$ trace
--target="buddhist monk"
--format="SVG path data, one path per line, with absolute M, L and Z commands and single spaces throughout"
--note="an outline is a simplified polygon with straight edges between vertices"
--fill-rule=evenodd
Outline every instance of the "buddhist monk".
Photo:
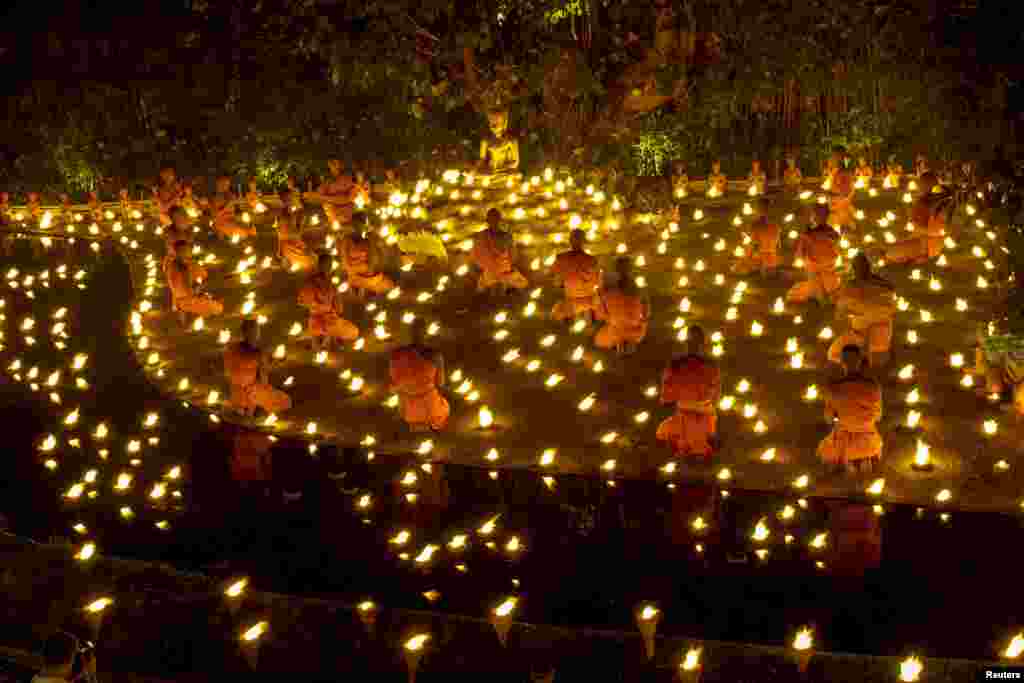
M 848 345 L 842 348 L 840 359 L 844 370 L 843 378 L 828 385 L 825 392 L 825 415 L 827 420 L 835 423 L 833 430 L 819 445 L 817 451 L 820 458 L 826 463 L 847 468 L 852 471 L 870 471 L 880 459 L 882 451 L 882 439 L 877 429 L 877 424 L 882 415 L 882 393 L 880 385 L 874 380 L 864 374 L 864 358 L 859 347 L 854 345 Z
M 829 190 L 830 200 L 830 213 L 827 223 L 833 226 L 850 227 L 854 226 L 854 208 L 852 202 L 853 195 L 855 191 L 855 178 L 848 168 L 850 158 L 844 151 L 837 151 L 838 165 L 832 175 L 832 179 Z
M 449 404 L 438 389 L 445 382 L 445 362 L 441 354 L 425 345 L 427 322 L 423 317 L 416 317 L 411 326 L 412 344 L 393 350 L 390 360 L 390 389 L 399 395 L 401 415 L 412 431 L 417 432 L 430 430 L 439 431 L 446 427 L 450 412 Z
M 260 194 L 258 188 L 257 180 L 254 176 L 248 179 L 247 190 L 245 196 L 245 200 L 249 207 L 254 212 L 256 212 L 261 203 Z
M 721 171 L 721 161 L 715 160 L 712 164 L 712 168 L 707 180 L 707 194 L 714 197 L 724 195 L 728 184 L 727 177 Z
M 783 180 L 784 186 L 788 189 L 797 190 L 803 181 L 802 173 L 797 165 L 797 159 L 793 156 L 787 156 L 786 161 L 786 168 L 783 175 Z
M 128 189 L 122 187 L 119 191 L 119 202 L 121 215 L 123 220 L 128 220 L 133 218 L 134 210 L 130 198 Z
M 620 353 L 632 353 L 644 338 L 647 332 L 650 308 L 647 298 L 638 292 L 630 270 L 630 258 L 620 256 L 615 263 L 618 279 L 617 287 L 603 291 L 601 298 L 601 305 L 595 317 L 605 323 L 595 336 L 595 345 L 603 349 L 614 349 Z
M 603 275 L 596 258 L 584 250 L 585 234 L 581 229 L 571 231 L 570 238 L 571 249 L 558 255 L 552 267 L 552 274 L 564 285 L 565 299 L 554 306 L 551 316 L 556 320 L 561 321 L 585 315 L 592 320 L 600 302 L 597 292 L 602 283 Z
M 1018 334 L 1007 335 L 1000 340 L 1001 344 L 994 344 L 984 325 L 979 331 L 975 348 L 975 365 L 974 374 L 984 382 L 984 392 L 1002 395 L 1007 390 L 1012 392 L 1013 407 L 1019 416 L 1024 416 L 1024 351 L 1018 341 L 1022 337 Z
M 893 330 L 892 321 L 897 309 L 892 284 L 873 273 L 869 259 L 863 252 L 859 252 L 852 261 L 853 278 L 838 290 L 835 298 L 836 316 L 848 318 L 848 331 L 836 338 L 830 347 L 828 354 L 829 360 L 835 363 L 840 363 L 842 349 L 849 345 L 859 346 L 866 353 L 871 367 L 878 368 L 886 363 L 890 349 Z
M 332 260 L 330 254 L 321 254 L 318 260 L 318 270 L 300 290 L 298 300 L 300 305 L 309 309 L 309 317 L 306 331 L 311 335 L 314 350 L 321 350 L 335 340 L 352 341 L 359 337 L 359 329 L 351 322 L 341 317 L 342 306 L 329 276 L 332 265 Z
M 863 188 L 869 188 L 874 174 L 873 168 L 864 157 L 860 157 L 858 161 L 858 165 L 855 172 L 856 182 L 857 186 Z
M 168 216 L 171 220 L 170 224 L 165 227 L 163 235 L 167 249 L 171 251 L 176 243 L 180 241 L 187 242 L 190 247 L 194 236 L 193 226 L 185 209 L 181 205 L 176 205 L 169 210 Z
M 0 224 L 6 224 L 8 220 L 8 216 L 10 211 L 10 196 L 9 192 L 0 192 Z
M 373 184 L 371 194 L 375 201 L 382 203 L 387 203 L 391 195 L 399 190 L 399 181 L 396 168 L 386 168 L 384 171 L 384 178 L 383 182 Z
M 910 216 L 915 229 L 913 237 L 891 244 L 885 251 L 886 262 L 897 264 L 909 262 L 919 264 L 924 263 L 940 254 L 943 248 L 946 231 L 946 222 L 944 213 L 937 205 L 934 191 L 938 184 L 935 174 L 927 171 L 920 179 L 920 189 L 922 193 L 914 203 L 911 209 Z
M 27 195 L 27 207 L 29 214 L 32 218 L 34 220 L 38 221 L 42 216 L 42 211 L 40 194 L 36 192 L 29 192 Z
M 497 208 L 490 208 L 486 214 L 487 228 L 475 235 L 471 258 L 480 271 L 477 283 L 477 292 L 483 292 L 496 287 L 506 295 L 513 290 L 525 289 L 529 284 L 526 278 L 515 266 L 516 257 L 513 237 L 501 228 L 502 214 Z
M 361 208 L 371 201 L 371 186 L 362 170 L 356 169 L 352 193 L 353 202 L 356 204 L 357 208 Z
M 914 170 L 915 175 L 919 178 L 921 178 L 930 171 L 929 163 L 927 158 L 923 153 L 917 155 L 915 159 Z
M 378 268 L 379 256 L 373 240 L 365 231 L 368 226 L 368 219 L 365 213 L 359 212 L 353 216 L 353 225 L 355 232 L 346 236 L 341 243 L 341 253 L 349 287 L 360 297 L 364 297 L 367 293 L 378 294 L 386 293 L 395 287 L 395 282 Z
M 269 383 L 268 374 L 269 362 L 259 345 L 259 326 L 256 320 L 246 318 L 242 323 L 242 340 L 228 345 L 223 354 L 225 373 L 230 386 L 229 406 L 246 416 L 253 416 L 257 409 L 272 414 L 282 413 L 292 406 L 291 398 L 284 392 L 275 388 Z
M 179 204 L 183 194 L 182 188 L 176 177 L 175 169 L 166 166 L 159 172 L 159 184 L 153 188 L 154 200 L 158 213 L 160 224 L 165 226 L 170 224 L 170 208 Z
M 903 173 L 903 167 L 895 161 L 895 157 L 890 157 L 886 166 L 886 174 L 883 183 L 884 188 L 898 189 L 901 184 Z
M 223 303 L 207 294 L 199 294 L 194 291 L 192 276 L 185 254 L 188 242 L 180 241 L 174 245 L 175 257 L 167 270 L 166 276 L 171 293 L 172 310 L 178 313 L 179 321 L 184 325 L 187 321 L 187 315 L 193 315 L 203 317 L 222 314 L 223 310 Z
M 754 189 L 754 194 L 760 195 L 764 194 L 767 178 L 760 161 L 756 159 L 752 161 L 751 173 L 748 178 L 748 186 Z
M 98 196 L 97 192 L 93 191 L 89 191 L 87 194 L 87 205 L 94 222 L 99 222 L 105 219 L 104 212 Z
M 778 248 L 781 230 L 778 224 L 768 219 L 767 214 L 767 200 L 759 198 L 751 204 L 755 215 L 751 228 L 751 243 L 747 246 L 745 255 L 734 264 L 733 271 L 739 274 L 746 274 L 759 270 L 762 276 L 776 269 L 779 265 Z
M 689 455 L 709 458 L 713 450 L 713 440 L 716 434 L 717 424 L 716 406 L 720 396 L 721 384 L 720 370 L 715 363 L 706 357 L 706 342 L 703 329 L 698 326 L 690 326 L 687 335 L 687 355 L 673 359 L 663 373 L 660 399 L 662 404 L 676 404 L 676 413 L 659 424 L 655 437 L 660 441 L 668 441 L 676 455 L 684 456 Z
M 222 175 L 215 180 L 215 192 L 210 201 L 210 209 L 213 219 L 213 228 L 216 233 L 225 239 L 251 237 L 256 235 L 255 227 L 243 225 L 236 217 L 236 205 L 238 200 L 231 188 L 231 178 Z
M 200 288 L 208 278 L 208 270 L 200 264 L 194 262 L 191 255 L 191 243 L 186 240 L 178 240 L 173 242 L 168 242 L 166 252 L 162 262 L 162 270 L 167 278 L 175 261 L 181 258 L 187 266 L 190 280 L 196 288 Z
M 277 256 L 289 270 L 308 270 L 316 266 L 316 260 L 309 247 L 302 238 L 302 214 L 292 206 L 292 192 L 287 190 L 280 193 L 282 208 L 277 217 L 275 223 L 277 234 Z
M 353 193 L 355 186 L 352 177 L 345 172 L 345 167 L 340 159 L 330 159 L 327 164 L 332 178 L 320 185 L 317 193 L 329 222 L 332 226 L 336 224 L 347 224 L 351 221 L 354 205 L 354 198 Z
M 795 249 L 795 257 L 802 261 L 807 275 L 806 280 L 794 284 L 786 295 L 787 301 L 794 303 L 802 303 L 812 299 L 820 304 L 828 296 L 834 293 L 840 287 L 840 279 L 836 271 L 836 261 L 839 255 L 836 232 L 827 222 L 829 210 L 825 205 L 817 204 L 812 208 L 812 214 L 817 224 L 806 231 L 798 238 Z
M 290 200 L 289 207 L 294 211 L 299 211 L 303 209 L 304 205 L 302 197 L 302 193 L 298 186 L 297 180 L 291 175 L 287 177 L 286 185 Z

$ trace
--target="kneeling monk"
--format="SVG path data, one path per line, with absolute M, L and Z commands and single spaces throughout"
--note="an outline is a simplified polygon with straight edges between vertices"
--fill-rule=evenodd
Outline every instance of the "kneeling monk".
M 796 257 L 802 261 L 807 274 L 807 279 L 792 286 L 786 296 L 787 301 L 794 303 L 803 303 L 813 298 L 820 303 L 825 297 L 830 295 L 840 287 L 840 279 L 836 271 L 836 261 L 839 255 L 836 232 L 827 223 L 829 210 L 825 205 L 817 204 L 812 209 L 817 225 L 804 232 L 798 239 L 795 251 Z
M 478 281 L 478 291 L 485 291 L 496 286 L 503 288 L 505 293 L 526 288 L 529 284 L 524 275 L 514 267 L 515 254 L 512 236 L 501 229 L 502 214 L 498 209 L 492 208 L 487 211 L 486 219 L 488 227 L 474 236 L 474 243 L 471 255 L 473 261 L 481 271 Z
M 752 226 L 752 244 L 747 247 L 749 251 L 733 265 L 733 272 L 740 274 L 747 274 L 759 269 L 763 277 L 768 271 L 775 270 L 779 266 L 778 247 L 780 236 L 780 228 L 777 223 L 769 221 L 766 215 L 767 203 L 762 197 L 752 203 L 755 216 Z
M 606 323 L 595 335 L 595 345 L 604 349 L 613 348 L 620 352 L 632 352 L 644 338 L 648 329 L 649 305 L 646 299 L 637 292 L 630 270 L 630 260 L 626 257 L 621 257 L 616 260 L 616 268 L 618 275 L 618 286 L 603 293 L 601 300 L 602 305 L 596 317 Z
M 570 238 L 571 250 L 558 255 L 552 267 L 552 273 L 564 286 L 565 300 L 556 304 L 552 312 L 554 319 L 560 321 L 585 315 L 593 317 L 600 304 L 597 292 L 602 282 L 602 272 L 595 257 L 584 251 L 585 233 L 577 228 L 571 232 Z
M 706 342 L 703 329 L 698 326 L 693 326 L 688 329 L 687 342 L 687 355 L 674 359 L 662 374 L 661 404 L 676 404 L 676 413 L 659 424 L 656 437 L 659 441 L 668 441 L 676 455 L 691 455 L 709 457 L 713 450 L 712 440 L 716 433 L 717 423 L 716 405 L 720 395 L 721 377 L 719 367 L 705 357 Z
M 445 365 L 443 356 L 425 345 L 427 322 L 418 316 L 411 325 L 412 344 L 393 350 L 390 360 L 390 370 L 391 390 L 398 393 L 402 417 L 413 431 L 442 430 L 447 424 L 450 412 L 449 404 L 438 389 L 445 381 Z
M 316 260 L 310 249 L 303 239 L 301 232 L 301 212 L 295 209 L 293 205 L 293 194 L 291 190 L 287 190 L 280 193 L 282 208 L 275 222 L 277 233 L 277 255 L 290 270 L 308 270 L 316 266 Z
M 167 270 L 166 275 L 171 294 L 171 301 L 172 309 L 178 313 L 180 321 L 184 324 L 187 315 L 205 316 L 218 315 L 223 312 L 223 303 L 206 294 L 194 293 L 192 275 L 186 261 L 187 243 L 180 241 L 175 244 L 175 257 Z
M 846 467 L 853 470 L 863 468 L 870 469 L 880 460 L 882 449 L 882 440 L 876 426 L 882 415 L 882 394 L 880 384 L 863 373 L 864 358 L 858 346 L 848 345 L 842 348 L 840 359 L 844 369 L 843 378 L 828 385 L 825 394 L 825 418 L 836 423 L 832 431 L 819 445 L 817 451 L 820 458 L 827 463 Z
M 359 337 L 359 330 L 353 323 L 341 317 L 341 305 L 338 300 L 336 291 L 329 277 L 332 262 L 331 255 L 321 254 L 318 261 L 318 270 L 300 290 L 298 300 L 300 305 L 309 309 L 309 317 L 306 331 L 313 337 L 313 350 L 319 350 L 333 340 L 352 341 Z
M 859 252 L 852 261 L 854 278 L 841 288 L 836 295 L 836 314 L 847 316 L 849 320 L 849 330 L 835 339 L 828 351 L 829 361 L 840 363 L 842 349 L 848 345 L 856 345 L 868 353 L 869 364 L 874 368 L 884 364 L 890 349 L 893 330 L 892 321 L 897 309 L 893 285 L 873 273 L 868 258 L 863 252 Z
M 242 322 L 242 341 L 230 344 L 224 351 L 223 359 L 225 371 L 230 387 L 229 406 L 248 416 L 254 415 L 256 409 L 275 414 L 288 410 L 291 406 L 291 399 L 286 393 L 271 386 L 268 377 L 266 357 L 258 345 L 259 327 L 255 320 L 247 319 Z
M 231 179 L 226 176 L 216 178 L 214 195 L 210 198 L 209 205 L 212 214 L 213 228 L 216 233 L 225 239 L 249 237 L 256 235 L 256 229 L 238 222 L 235 212 L 235 208 L 238 199 L 230 188 Z
M 371 239 L 363 231 L 367 226 L 367 216 L 363 213 L 358 213 L 353 216 L 354 233 L 348 235 L 342 240 L 341 249 L 344 267 L 346 271 L 348 285 L 361 297 L 367 292 L 378 294 L 386 293 L 395 287 L 395 282 L 377 269 L 377 254 Z
M 922 194 L 915 202 L 911 210 L 911 221 L 915 228 L 915 236 L 895 243 L 886 249 L 885 256 L 887 262 L 896 264 L 909 262 L 924 263 L 940 254 L 943 247 L 946 230 L 946 223 L 944 214 L 935 204 L 934 188 L 938 185 L 937 177 L 932 172 L 926 172 L 920 179 Z

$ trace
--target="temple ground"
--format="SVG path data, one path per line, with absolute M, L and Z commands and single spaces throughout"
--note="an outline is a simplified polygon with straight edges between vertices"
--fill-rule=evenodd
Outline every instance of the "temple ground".
M 885 478 L 883 493 L 870 499 L 933 506 L 940 491 L 950 489 L 947 507 L 1010 511 L 1018 507 L 1022 487 L 1016 462 L 1023 425 L 975 390 L 959 386 L 967 366 L 972 365 L 974 332 L 986 320 L 987 293 L 976 288 L 979 274 L 994 283 L 996 275 L 982 267 L 987 256 L 996 261 L 997 244 L 963 214 L 956 217 L 946 266 L 896 267 L 882 269 L 910 305 L 896 317 L 892 359 L 884 372 L 883 463 L 881 471 L 862 477 L 832 474 L 815 456 L 816 445 L 828 432 L 821 401 L 804 399 L 808 386 L 822 387 L 830 377 L 822 328 L 844 331 L 829 308 L 787 305 L 780 315 L 772 306 L 801 275 L 789 266 L 774 278 L 732 275 L 729 269 L 744 228 L 732 225 L 747 197 L 738 191 L 722 200 L 687 198 L 677 232 L 668 232 L 668 221 L 608 230 L 607 222 L 624 218 L 577 187 L 544 198 L 544 182 L 510 203 L 507 189 L 487 189 L 475 200 L 472 187 L 458 187 L 463 197 L 451 200 L 452 185 L 432 198 L 428 220 L 449 236 L 449 264 L 429 263 L 401 273 L 393 248 L 388 268 L 399 280 L 401 295 L 358 302 L 351 293 L 342 294 L 346 316 L 358 325 L 365 341 L 358 352 L 350 344 L 318 365 L 304 332 L 306 313 L 295 301 L 304 276 L 268 263 L 276 248 L 269 224 L 255 217 L 261 233 L 251 244 L 227 244 L 202 233 L 200 258 L 213 254 L 209 291 L 225 301 L 225 315 L 204 321 L 204 330 L 183 329 L 168 312 L 168 295 L 158 268 L 162 247 L 151 237 L 130 253 L 137 294 L 155 307 L 142 318 L 148 348 L 136 350 L 152 379 L 168 393 L 232 422 L 242 419 L 206 403 L 211 389 L 227 397 L 217 333 L 226 328 L 236 339 L 247 295 L 254 296 L 252 315 L 266 316 L 261 342 L 269 352 L 284 343 L 287 353 L 273 371 L 273 382 L 290 392 L 295 406 L 267 430 L 347 445 L 363 444 L 376 454 L 419 452 L 430 458 L 491 468 L 530 467 L 547 472 L 590 472 L 613 476 L 717 480 L 725 487 L 772 490 L 791 489 L 798 476 L 809 474 L 808 495 L 862 498 L 873 479 Z M 542 262 L 563 249 L 573 214 L 580 215 L 584 229 L 597 219 L 589 247 L 609 272 L 619 244 L 630 257 L 643 257 L 634 273 L 645 278 L 653 309 L 648 337 L 635 354 L 623 358 L 594 348 L 592 327 L 579 331 L 550 319 L 549 312 L 560 296 Z M 677 460 L 654 438 L 658 423 L 672 411 L 658 404 L 656 390 L 664 363 L 682 350 L 677 319 L 723 333 L 723 394 L 735 397 L 734 407 L 720 412 L 721 447 L 709 465 Z M 447 430 L 437 435 L 411 434 L 401 420 L 388 387 L 388 352 L 407 339 L 403 316 L 409 312 L 441 325 L 433 342 L 448 360 L 452 417 Z M 490 205 L 501 206 L 520 244 L 521 266 L 531 278 L 531 289 L 507 298 L 478 296 L 464 247 Z M 860 225 L 879 247 L 887 230 L 902 239 L 907 211 L 899 192 L 881 190 L 875 199 L 860 191 L 855 204 L 866 214 Z M 803 201 L 775 193 L 771 217 L 798 214 L 784 229 L 798 229 Z M 929 446 L 933 470 L 921 473 L 910 468 L 920 440 Z M 401 232 L 426 226 L 427 222 L 394 216 L 380 221 Z M 795 337 L 804 356 L 802 369 L 792 369 L 785 344 Z M 484 404 L 494 415 L 494 426 L 480 429 L 477 415 Z M 253 256 L 245 285 L 236 271 L 240 259 Z M 784 262 L 791 265 L 793 238 L 783 237 Z M 909 409 L 922 413 L 916 429 L 905 427 Z M 966 368 L 951 368 L 950 353 L 963 353 Z M 898 216 L 887 229 L 876 225 L 888 210 Z M 588 412 L 578 410 L 580 401 L 591 394 L 596 400 Z M 542 467 L 539 460 L 547 449 L 555 449 L 553 463 Z M 997 433 L 986 436 L 982 423 L 997 420 Z M 908 406 L 907 395 L 917 387 L 920 402 Z M 729 301 L 743 282 L 747 286 L 736 304 Z M 380 324 L 391 337 L 381 340 L 373 332 Z M 764 327 L 760 337 L 750 334 L 754 320 Z M 909 380 L 897 375 L 908 364 L 914 367 Z M 968 302 L 967 312 L 955 310 L 957 298 Z M 932 274 L 941 283 L 941 291 L 929 289 Z M 850 247 L 861 246 L 861 235 L 850 235 Z M 577 346 L 584 350 L 581 361 L 571 359 Z M 727 310 L 735 304 L 738 316 L 728 321 Z M 908 342 L 908 331 L 917 331 L 917 344 Z M 679 310 L 684 297 L 690 301 L 689 312 Z M 774 462 L 760 459 L 774 447 Z M 661 469 L 676 461 L 674 475 Z M 248 423 L 264 428 L 262 416 Z M 484 459 L 493 447 L 499 459 Z

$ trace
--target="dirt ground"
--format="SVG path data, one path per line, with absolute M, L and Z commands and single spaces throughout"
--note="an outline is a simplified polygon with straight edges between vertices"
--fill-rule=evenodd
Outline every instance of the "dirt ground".
M 206 404 L 211 389 L 227 395 L 217 334 L 226 328 L 237 340 L 247 294 L 254 294 L 253 315 L 266 316 L 261 342 L 269 352 L 284 343 L 287 355 L 273 368 L 272 383 L 289 391 L 295 406 L 268 430 L 303 437 L 315 421 L 315 439 L 365 445 L 378 455 L 419 450 L 426 457 L 490 468 L 525 467 L 546 471 L 601 473 L 609 477 L 719 478 L 724 486 L 768 490 L 787 489 L 800 475 L 809 475 L 808 495 L 862 497 L 873 479 L 884 478 L 884 491 L 871 499 L 934 506 L 938 492 L 949 488 L 947 507 L 1011 511 L 1020 505 L 1021 485 L 1017 459 L 1024 424 L 976 389 L 959 386 L 973 362 L 973 340 L 992 294 L 976 287 L 979 274 L 995 285 L 995 271 L 985 271 L 986 257 L 996 260 L 998 244 L 964 214 L 955 217 L 945 265 L 881 268 L 910 305 L 896 317 L 892 359 L 882 373 L 884 400 L 882 470 L 869 476 L 832 474 L 816 457 L 815 446 L 828 432 L 821 401 L 803 399 L 809 385 L 823 386 L 830 377 L 822 328 L 844 331 L 829 307 L 787 305 L 780 315 L 772 306 L 801 275 L 792 265 L 793 235 L 811 201 L 769 189 L 774 220 L 797 213 L 784 227 L 783 268 L 775 277 L 737 276 L 729 271 L 749 217 L 741 215 L 747 196 L 738 190 L 717 201 L 694 195 L 683 200 L 678 230 L 670 230 L 669 220 L 641 216 L 631 228 L 609 228 L 624 215 L 575 186 L 544 197 L 553 184 L 542 181 L 511 204 L 507 187 L 480 188 L 479 178 L 473 188 L 446 184 L 441 196 L 430 194 L 429 219 L 448 240 L 449 262 L 424 264 L 402 272 L 396 247 L 386 247 L 387 270 L 399 281 L 400 295 L 359 301 L 349 292 L 342 294 L 345 315 L 362 330 L 362 349 L 348 345 L 318 365 L 305 334 L 306 313 L 295 300 L 306 274 L 288 272 L 271 260 L 276 247 L 270 222 L 256 215 L 259 236 L 248 243 L 232 244 L 214 239 L 205 228 L 198 240 L 200 259 L 213 254 L 208 291 L 225 302 L 225 315 L 206 320 L 202 331 L 181 327 L 171 314 L 159 264 L 164 248 L 148 228 L 138 250 L 129 252 L 137 294 L 154 305 L 142 318 L 149 348 L 135 350 L 151 378 L 171 394 L 233 422 L 242 419 Z M 617 247 L 637 260 L 633 274 L 644 277 L 653 309 L 648 335 L 635 354 L 623 357 L 594 348 L 592 326 L 578 332 L 548 315 L 559 297 L 545 261 L 565 248 L 572 215 L 600 223 L 587 246 L 610 274 Z M 697 324 L 723 335 L 723 394 L 735 397 L 733 409 L 720 411 L 721 447 L 709 465 L 678 461 L 672 475 L 659 468 L 674 460 L 668 447 L 655 441 L 656 426 L 673 411 L 658 404 L 656 389 L 665 363 L 685 347 L 676 337 L 681 324 Z M 423 316 L 441 327 L 431 343 L 445 355 L 450 376 L 445 391 L 453 410 L 448 428 L 437 436 L 409 433 L 388 391 L 388 351 L 407 341 L 406 313 Z M 521 267 L 531 280 L 531 288 L 508 297 L 478 295 L 464 240 L 481 228 L 488 207 L 501 207 L 518 243 Z M 866 234 L 879 246 L 887 231 L 902 239 L 908 208 L 897 191 L 879 189 L 875 198 L 860 190 L 854 204 L 865 214 L 847 246 L 858 247 Z M 911 468 L 919 438 L 929 446 L 934 469 L 923 473 Z M 395 216 L 374 221 L 401 232 L 429 225 L 423 221 Z M 802 369 L 792 369 L 785 344 L 794 337 L 804 357 Z M 245 256 L 257 256 L 244 285 L 235 266 Z M 323 247 L 323 218 L 305 237 L 316 248 Z M 494 426 L 481 430 L 477 415 L 484 404 L 493 412 Z M 910 409 L 922 413 L 916 430 L 904 426 Z M 553 464 L 542 468 L 539 460 L 546 449 L 556 449 Z M 897 217 L 887 229 L 876 224 L 889 210 Z M 964 368 L 951 367 L 951 353 L 963 353 Z M 997 433 L 986 436 L 982 423 L 997 420 Z M 584 413 L 577 406 L 589 394 L 596 400 Z M 915 387 L 921 400 L 911 407 L 905 399 Z M 764 326 L 761 337 L 749 333 L 754 320 Z M 379 324 L 391 335 L 382 341 L 373 332 Z M 742 283 L 747 287 L 737 303 L 729 301 Z M 912 364 L 912 377 L 901 380 L 898 371 Z M 775 461 L 762 462 L 761 455 L 774 447 Z M 563 379 L 555 387 L 545 386 L 554 372 Z M 967 301 L 968 311 L 957 311 L 957 298 Z M 932 275 L 941 283 L 941 291 L 930 290 Z M 577 346 L 584 350 L 581 361 L 571 359 Z M 746 405 L 756 406 L 756 415 L 744 417 Z M 354 376 L 364 381 L 358 391 L 351 388 Z M 907 340 L 911 329 L 919 335 L 916 345 Z M 727 310 L 736 305 L 736 319 L 727 320 Z M 689 312 L 679 311 L 684 298 L 690 301 Z M 493 447 L 499 459 L 484 458 Z M 146 362 L 155 350 L 161 361 Z M 517 349 L 517 360 L 502 360 Z M 447 194 L 458 186 L 460 199 Z M 190 387 L 178 390 L 184 376 Z

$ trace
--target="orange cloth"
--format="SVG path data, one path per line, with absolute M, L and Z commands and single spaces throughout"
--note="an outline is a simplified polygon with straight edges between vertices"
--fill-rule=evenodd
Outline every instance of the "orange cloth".
M 357 243 L 347 236 L 343 241 L 342 246 L 343 261 L 350 287 L 370 291 L 376 294 L 386 293 L 395 287 L 395 283 L 383 273 L 371 271 L 370 254 L 370 244 L 366 242 Z
M 442 430 L 447 424 L 450 412 L 449 404 L 437 388 L 438 368 L 431 359 L 420 349 L 409 346 L 393 350 L 390 360 L 390 374 L 392 390 L 398 392 L 402 417 L 410 425 L 426 425 L 435 430 Z
M 179 267 L 176 263 L 172 263 L 166 274 L 171 292 L 173 310 L 200 316 L 220 315 L 223 311 L 223 303 L 207 295 L 198 295 L 194 294 L 188 275 L 188 270 Z
M 808 275 L 807 279 L 794 285 L 786 294 L 787 301 L 794 303 L 801 303 L 813 298 L 819 298 L 831 294 L 840 287 L 840 279 L 835 270 L 835 262 L 839 255 L 835 231 L 826 226 L 819 226 L 802 234 L 796 243 L 796 256 L 804 260 L 804 267 Z
M 223 357 L 225 370 L 231 389 L 229 401 L 232 407 L 241 410 L 260 408 L 269 413 L 279 413 L 288 410 L 292 405 L 290 397 L 284 392 L 275 388 L 268 383 L 262 382 L 260 378 L 260 371 L 263 358 L 261 351 L 242 342 L 231 343 L 225 350 Z
M 337 221 L 342 224 L 351 223 L 355 198 L 358 188 L 351 176 L 341 175 L 322 184 L 319 189 L 323 208 L 330 223 Z
M 514 266 L 512 259 L 511 236 L 500 232 L 496 232 L 486 229 L 475 236 L 471 257 L 474 263 L 480 268 L 481 272 L 478 282 L 478 289 L 483 290 L 496 285 L 501 285 L 515 289 L 525 289 L 529 284 L 527 280 Z
M 839 169 L 833 174 L 831 189 L 833 196 L 830 202 L 830 215 L 828 221 L 830 225 L 852 225 L 854 221 L 854 208 L 852 204 L 852 198 L 855 188 L 853 175 L 844 169 Z
M 300 290 L 298 300 L 300 305 L 310 310 L 307 328 L 308 334 L 314 337 L 328 337 L 351 341 L 359 337 L 359 330 L 354 324 L 340 316 L 341 306 L 337 299 L 335 289 L 325 274 L 317 273 Z
M 849 317 L 850 330 L 835 339 L 829 349 L 828 358 L 833 362 L 839 362 L 843 347 L 852 343 L 871 353 L 885 353 L 890 350 L 893 329 L 892 320 L 897 308 L 893 295 L 893 289 L 881 281 L 854 281 L 841 288 L 836 295 L 836 308 L 844 308 Z
M 786 187 L 794 187 L 801 184 L 803 180 L 802 172 L 797 167 L 784 169 L 783 182 Z
M 676 414 L 659 424 L 656 435 L 659 441 L 668 441 L 677 455 L 690 455 L 709 456 L 713 450 L 710 439 L 716 433 L 717 417 L 715 404 L 720 394 L 721 380 L 720 371 L 715 364 L 696 356 L 688 356 L 675 361 L 663 372 L 661 392 L 661 403 L 676 403 Z
M 562 279 L 565 293 L 565 300 L 555 305 L 551 315 L 557 320 L 564 320 L 581 315 L 589 311 L 596 312 L 601 304 L 597 292 L 602 280 L 602 273 L 596 258 L 586 252 L 571 250 L 558 255 L 552 268 L 552 272 Z
M 602 306 L 598 318 L 607 322 L 597 333 L 594 340 L 597 347 L 606 349 L 625 344 L 638 344 L 644 339 L 648 326 L 648 313 L 646 303 L 638 296 L 624 292 L 618 289 L 613 289 L 605 292 L 602 298 Z
M 882 415 L 882 397 L 880 385 L 871 380 L 860 376 L 841 380 L 831 385 L 826 400 L 826 410 L 837 416 L 838 422 L 833 430 L 819 445 L 817 451 L 820 458 L 826 463 L 842 465 L 859 460 L 881 457 L 882 440 L 876 426 Z
M 206 268 L 201 265 L 194 262 L 186 250 L 184 258 L 190 276 L 190 280 L 194 283 L 202 283 L 208 279 L 208 272 Z M 162 269 L 165 277 L 169 277 L 168 275 L 175 261 L 177 254 L 173 246 L 169 246 L 167 252 L 162 261 Z
M 169 213 L 171 208 L 180 203 L 183 196 L 183 190 L 180 183 L 176 182 L 168 186 L 165 185 L 158 188 L 154 198 L 158 212 L 160 224 L 164 226 L 169 225 L 172 223 Z
M 773 269 L 779 266 L 778 247 L 781 230 L 778 225 L 770 222 L 765 218 L 761 218 L 752 225 L 752 243 L 756 248 L 756 252 L 750 251 L 736 262 L 733 267 L 734 272 L 742 274 L 750 273 L 763 267 L 767 269 Z
M 280 221 L 277 228 L 278 246 L 278 255 L 292 266 L 296 266 L 301 270 L 308 270 L 316 265 L 316 260 L 306 244 L 300 236 L 292 233 L 287 218 Z
M 938 256 L 942 252 L 946 231 L 945 217 L 939 212 L 933 213 L 930 201 L 926 195 L 916 201 L 911 210 L 911 221 L 915 227 L 915 231 L 923 230 L 923 234 L 897 242 L 888 247 L 885 257 L 888 262 L 897 264 L 912 261 L 924 261 Z
M 235 236 L 244 237 L 250 237 L 255 235 L 256 231 L 254 227 L 244 225 L 238 222 L 235 217 L 234 205 L 235 199 L 233 195 L 229 193 L 224 195 L 216 195 L 211 201 L 211 207 L 213 215 L 213 227 L 216 232 L 226 238 L 231 238 Z

